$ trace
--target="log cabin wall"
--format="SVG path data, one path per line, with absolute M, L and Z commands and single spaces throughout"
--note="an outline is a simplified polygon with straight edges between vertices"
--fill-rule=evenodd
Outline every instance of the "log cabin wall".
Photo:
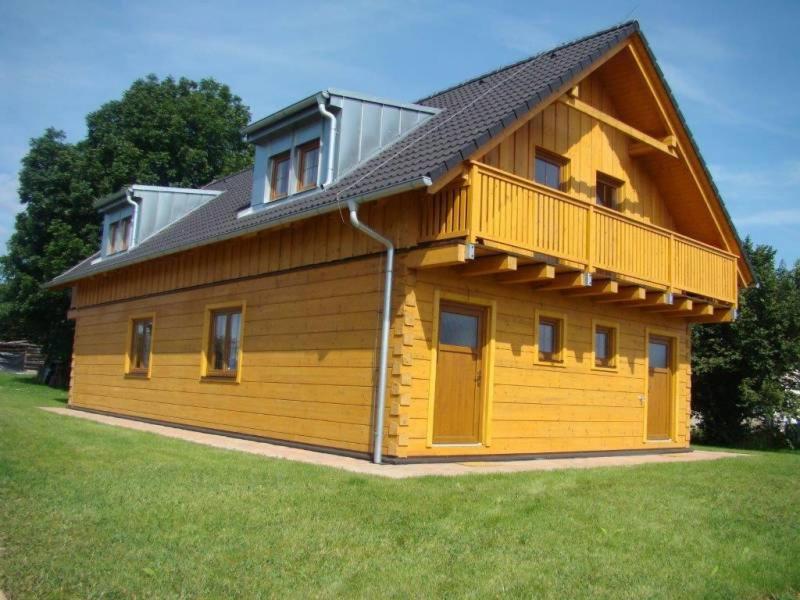
M 406 327 L 395 329 L 397 343 L 404 342 L 406 360 L 397 367 L 395 394 L 399 456 L 434 456 L 452 454 L 455 449 L 430 444 L 433 391 L 431 387 L 435 305 L 437 294 L 440 300 L 454 299 L 468 303 L 489 300 L 496 302 L 493 372 L 483 379 L 492 382 L 488 416 L 482 423 L 485 447 L 458 447 L 458 454 L 500 454 L 685 448 L 689 446 L 691 379 L 690 342 L 687 323 L 635 309 L 597 303 L 552 292 L 538 292 L 526 286 L 501 285 L 490 280 L 466 279 L 444 269 L 408 272 L 401 285 L 405 294 L 401 309 Z M 646 401 L 648 370 L 646 360 L 647 334 L 656 332 L 675 339 L 674 434 L 673 441 L 657 442 L 647 441 Z M 563 364 L 556 366 L 537 363 L 535 349 L 535 311 L 563 316 L 566 324 Z M 593 320 L 616 324 L 618 357 L 616 370 L 595 368 L 592 362 Z M 404 375 L 407 386 L 398 385 Z

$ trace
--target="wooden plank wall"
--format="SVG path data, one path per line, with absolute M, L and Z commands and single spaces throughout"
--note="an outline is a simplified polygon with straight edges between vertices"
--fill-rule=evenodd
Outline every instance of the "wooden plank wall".
M 653 447 L 644 442 L 644 406 L 640 397 L 645 393 L 647 380 L 645 357 L 647 327 L 665 328 L 678 339 L 677 397 L 679 418 L 677 441 L 660 447 L 687 447 L 689 442 L 690 394 L 690 352 L 687 326 L 683 323 L 632 309 L 594 303 L 587 299 L 573 299 L 557 293 L 536 292 L 525 286 L 502 286 L 489 280 L 465 279 L 445 270 L 413 272 L 406 278 L 405 335 L 413 339 L 412 356 L 404 370 L 408 386 L 395 392 L 408 394 L 408 401 L 399 405 L 399 451 L 402 456 L 426 456 L 453 453 L 453 448 L 426 447 L 431 361 L 434 291 L 497 300 L 497 323 L 491 432 L 492 442 L 489 448 L 458 448 L 459 454 L 551 452 L 634 449 Z M 565 367 L 536 364 L 533 355 L 535 313 L 536 309 L 565 313 L 567 320 Z M 590 363 L 592 344 L 591 322 L 593 318 L 617 322 L 620 328 L 618 372 L 595 370 Z
M 72 377 L 71 405 L 113 412 L 363 452 L 369 451 L 376 350 L 378 345 L 383 263 L 375 257 L 128 301 L 78 310 Z M 204 341 L 202 334 L 206 304 L 246 301 L 241 384 L 200 380 L 200 354 Z M 128 321 L 132 316 L 154 313 L 153 353 L 150 379 L 126 377 L 123 373 Z
M 656 186 L 643 167 L 628 155 L 628 137 L 617 130 L 563 104 L 556 103 L 547 107 L 483 157 L 483 162 L 529 179 L 533 179 L 533 149 L 538 146 L 569 159 L 569 181 L 566 192 L 593 202 L 595 198 L 596 172 L 600 171 L 624 182 L 620 208 L 622 212 L 670 229 L 675 229 L 673 220 Z M 592 75 L 580 83 L 580 99 L 616 117 L 613 104 L 597 76 Z

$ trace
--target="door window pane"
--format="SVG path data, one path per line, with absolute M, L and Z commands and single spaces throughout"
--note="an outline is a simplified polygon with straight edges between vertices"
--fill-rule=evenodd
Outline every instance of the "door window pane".
M 649 344 L 649 368 L 660 368 L 664 369 L 669 368 L 669 344 L 661 341 L 651 341 Z
M 439 337 L 440 343 L 449 345 L 469 347 L 475 349 L 478 345 L 478 316 L 442 311 L 440 321 L 440 328 Z

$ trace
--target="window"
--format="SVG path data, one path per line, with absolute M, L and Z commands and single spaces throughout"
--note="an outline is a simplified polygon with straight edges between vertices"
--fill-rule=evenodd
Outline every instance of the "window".
M 541 149 L 536 148 L 534 162 L 534 180 L 538 183 L 556 189 L 561 189 L 565 177 L 563 171 L 567 161 L 564 158 Z
M 132 216 L 129 216 L 115 221 L 110 224 L 108 230 L 106 254 L 112 254 L 128 250 L 131 231 Z
M 209 348 L 207 354 L 208 363 L 206 375 L 213 377 L 236 377 L 239 366 L 242 313 L 241 307 L 211 310 Z
M 131 336 L 128 360 L 129 360 L 127 373 L 133 375 L 149 375 L 151 348 L 152 344 L 153 322 L 153 318 L 138 318 L 131 321 Z
M 547 363 L 563 363 L 564 323 L 564 319 L 551 315 L 537 314 L 536 320 L 537 336 L 536 343 L 537 361 Z
M 298 161 L 297 184 L 297 191 L 302 191 L 316 186 L 319 162 L 320 148 L 319 138 L 303 145 L 298 149 L 299 157 Z
M 290 152 L 288 151 L 283 153 L 273 156 L 271 160 L 271 173 L 270 184 L 271 188 L 270 199 L 273 200 L 287 196 L 289 191 Z
M 619 190 L 622 186 L 622 182 L 611 177 L 597 172 L 596 187 L 596 203 L 607 208 L 616 208 L 618 201 L 618 196 Z
M 594 330 L 594 366 L 602 368 L 616 368 L 616 328 L 605 325 L 595 325 Z

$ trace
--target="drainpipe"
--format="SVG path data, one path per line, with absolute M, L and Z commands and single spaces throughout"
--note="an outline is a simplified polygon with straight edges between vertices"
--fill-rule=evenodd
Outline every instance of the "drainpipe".
M 139 206 L 137 202 L 134 201 L 134 193 L 132 188 L 128 188 L 126 191 L 126 201 L 133 206 L 133 213 L 131 225 L 131 238 L 129 242 L 129 249 L 132 249 L 136 244 L 136 236 L 138 217 L 138 210 Z
M 327 155 L 327 166 L 325 179 L 322 185 L 323 188 L 329 186 L 333 179 L 334 163 L 334 154 L 336 135 L 336 116 L 326 109 L 325 95 L 321 94 L 317 98 L 317 105 L 321 116 L 329 121 L 330 128 L 330 132 L 328 140 Z
M 379 360 L 379 375 L 374 407 L 375 421 L 373 456 L 373 462 L 380 465 L 382 461 L 382 451 L 385 405 L 387 378 L 387 369 L 392 286 L 393 278 L 394 246 L 391 241 L 359 221 L 358 216 L 358 205 L 351 200 L 348 205 L 351 226 L 355 228 L 386 247 L 386 265 L 382 315 Z

